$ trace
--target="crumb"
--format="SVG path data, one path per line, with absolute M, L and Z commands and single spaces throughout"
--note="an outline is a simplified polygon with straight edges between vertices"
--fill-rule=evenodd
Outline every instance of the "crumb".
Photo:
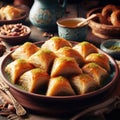
M 49 37 L 50 38 L 54 36 L 53 34 L 46 32 L 44 32 L 42 36 L 45 37 Z

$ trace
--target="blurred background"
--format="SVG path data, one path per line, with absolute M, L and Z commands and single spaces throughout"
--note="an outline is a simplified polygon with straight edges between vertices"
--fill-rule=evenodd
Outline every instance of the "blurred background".
M 107 4 L 116 4 L 116 5 L 120 4 L 120 0 L 73 0 L 75 1 L 71 0 L 68 0 L 68 3 L 72 3 L 70 4 L 77 3 L 82 3 L 86 5 L 87 6 L 91 6 L 95 5 L 96 7 L 99 6 L 103 6 Z M 26 4 L 31 6 L 34 1 L 35 0 L 0 0 L 7 3 L 14 3 L 14 2 Z M 63 0 L 58 0 L 61 1 Z

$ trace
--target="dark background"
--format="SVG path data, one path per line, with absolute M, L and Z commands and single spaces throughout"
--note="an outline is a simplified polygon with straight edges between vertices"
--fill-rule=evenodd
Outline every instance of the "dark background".
M 86 4 L 89 3 L 89 5 L 91 1 L 91 4 L 94 2 L 98 1 L 100 3 L 98 4 L 102 6 L 108 4 L 113 4 L 120 5 L 120 0 L 68 0 L 68 3 L 72 3 L 70 4 L 76 3 L 85 2 Z M 13 0 L 0 0 L 7 3 L 13 3 L 15 1 Z M 61 1 L 63 0 L 59 0 Z M 28 1 L 29 1 L 30 0 L 28 0 Z M 34 3 L 34 0 L 33 1 Z

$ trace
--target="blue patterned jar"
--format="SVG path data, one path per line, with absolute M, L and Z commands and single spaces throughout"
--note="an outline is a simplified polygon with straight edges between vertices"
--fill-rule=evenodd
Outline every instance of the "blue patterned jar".
M 59 0 L 34 0 L 33 6 L 31 7 L 29 15 L 29 19 L 31 23 L 35 26 L 36 26 L 45 31 L 50 31 L 56 29 L 57 26 L 56 21 L 64 15 L 66 8 L 67 0 L 63 0 L 62 4 L 59 3 Z

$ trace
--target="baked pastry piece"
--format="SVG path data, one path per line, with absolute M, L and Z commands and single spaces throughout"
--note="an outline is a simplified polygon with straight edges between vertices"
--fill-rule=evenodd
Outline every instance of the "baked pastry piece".
M 81 74 L 73 77 L 72 76 L 71 83 L 77 94 L 83 94 L 96 90 L 98 88 L 98 84 L 97 83 L 94 79 L 93 77 L 88 74 L 84 73 Z
M 65 76 L 76 75 L 82 73 L 82 71 L 75 59 L 71 57 L 59 57 L 55 59 L 52 67 L 51 73 L 51 77 L 61 76 Z
M 6 20 L 6 17 L 4 13 L 3 14 L 4 8 L 3 6 L 1 9 L 0 7 L 0 20 Z
M 64 56 L 68 57 L 72 57 L 75 58 L 75 59 L 80 66 L 80 67 L 83 66 L 84 62 L 84 60 L 82 56 L 75 50 L 70 47 L 64 47 L 60 48 L 60 49 L 56 51 L 56 55 L 59 57 L 66 57 Z
M 107 5 L 103 7 L 101 12 L 102 16 L 106 19 L 108 25 L 111 25 L 111 21 L 110 18 L 111 20 L 111 15 L 114 11 L 118 10 L 118 7 L 112 4 L 107 4 Z
M 11 56 L 14 60 L 17 59 L 27 59 L 33 54 L 39 50 L 40 48 L 36 46 L 36 45 L 30 42 L 25 42 L 25 43 L 16 49 L 11 55 Z
M 108 77 L 108 73 L 107 70 L 106 70 L 97 64 L 95 63 L 90 62 L 92 63 L 89 63 L 85 64 L 82 68 L 83 72 L 88 74 L 92 76 L 95 80 L 100 87 L 105 81 L 106 83 L 106 78 Z
M 84 58 L 90 54 L 93 53 L 98 53 L 98 51 L 97 47 L 96 47 L 92 44 L 86 41 L 82 41 L 84 42 L 81 42 L 74 46 L 73 49 L 79 52 L 83 57 Z
M 50 78 L 48 74 L 48 73 L 43 70 L 39 68 L 36 68 L 32 69 L 28 71 L 21 75 L 18 81 L 21 86 L 26 90 L 30 92 L 36 93 L 37 92 L 43 93 L 41 92 L 45 91 L 45 89 L 49 81 L 49 77 Z
M 55 36 L 51 38 L 44 43 L 41 47 L 41 48 L 45 48 L 49 49 L 53 51 L 55 51 L 61 48 L 62 47 L 67 46 L 72 47 L 72 44 L 68 41 L 63 38 L 62 38 Z
M 85 59 L 85 62 L 88 63 L 92 62 L 96 63 L 105 69 L 109 72 L 110 72 L 110 66 L 108 57 L 104 54 L 98 53 L 91 53 L 93 54 L 89 54 Z
M 49 72 L 53 63 L 53 62 L 56 57 L 55 53 L 50 50 L 46 49 L 42 49 L 41 47 L 41 49 L 31 56 L 28 60 L 28 61 L 36 67 L 38 67 L 46 71 L 47 72 Z
M 21 17 L 24 13 L 25 15 L 25 11 L 19 8 L 13 7 L 15 6 L 8 5 L 6 6 L 1 8 L 0 11 L 1 20 L 11 20 Z
M 57 76 L 59 77 L 55 77 L 51 78 L 49 82 L 47 91 L 46 96 L 62 96 L 75 95 L 75 93 L 70 84 L 68 79 L 67 79 L 62 76 Z
M 11 80 L 11 82 L 15 84 L 16 83 L 18 82 L 18 78 L 25 72 L 29 70 L 34 68 L 32 64 L 28 63 L 26 60 L 20 59 L 18 59 L 10 63 L 5 67 L 5 71 L 9 74 L 10 74 Z

